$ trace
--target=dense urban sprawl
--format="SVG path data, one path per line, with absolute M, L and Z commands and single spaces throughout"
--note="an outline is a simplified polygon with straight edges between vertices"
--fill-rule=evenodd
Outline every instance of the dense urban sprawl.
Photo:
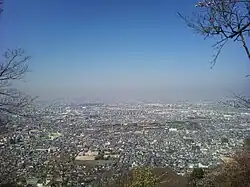
M 238 108 L 230 108 L 218 103 L 207 102 L 195 103 L 180 102 L 176 104 L 158 104 L 138 103 L 114 104 L 110 105 L 97 103 L 77 104 L 56 103 L 49 106 L 40 106 L 44 116 L 41 121 L 28 120 L 23 124 L 18 124 L 14 126 L 11 132 L 6 132 L 0 138 L 1 170 L 3 181 L 13 177 L 19 182 L 25 180 L 29 183 L 39 183 L 48 184 L 52 181 L 85 185 L 89 184 L 97 179 L 114 177 L 117 172 L 126 168 L 130 169 L 137 166 L 146 165 L 157 167 L 169 167 L 176 171 L 179 175 L 183 175 L 194 167 L 211 168 L 222 162 L 226 162 L 229 155 L 241 147 L 250 129 L 249 119 L 250 111 Z

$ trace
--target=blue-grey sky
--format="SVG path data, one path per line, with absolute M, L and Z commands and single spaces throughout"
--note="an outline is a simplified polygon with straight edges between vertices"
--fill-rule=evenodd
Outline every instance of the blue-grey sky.
M 27 0 L 5 0 L 4 11 L 0 19 L 1 53 L 5 48 L 22 47 L 32 58 L 30 65 L 31 73 L 26 77 L 27 82 L 18 85 L 23 89 L 42 98 L 53 98 L 62 97 L 79 98 L 87 100 L 133 100 L 137 99 L 146 100 L 185 100 L 216 99 L 230 95 L 230 91 L 246 92 L 250 82 L 244 76 L 250 72 L 250 65 L 247 57 L 241 45 L 233 42 L 226 46 L 220 56 L 214 69 L 210 70 L 209 62 L 212 58 L 213 52 L 211 47 L 215 40 L 205 40 L 200 36 L 192 32 L 178 16 L 177 12 L 187 15 L 196 10 L 194 6 L 195 0 L 168 1 L 164 0 Z

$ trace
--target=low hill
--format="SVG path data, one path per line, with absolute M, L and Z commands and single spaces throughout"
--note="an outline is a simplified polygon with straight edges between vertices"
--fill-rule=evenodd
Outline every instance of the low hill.
M 157 182 L 157 187 L 186 187 L 188 182 L 186 177 L 182 176 L 179 175 L 170 168 L 166 167 L 162 168 L 152 168 L 151 167 L 150 172 L 152 172 L 152 177 L 156 179 L 158 179 Z M 133 178 L 134 174 L 132 173 L 139 169 L 137 168 L 135 168 L 122 177 L 117 179 L 113 184 L 105 185 L 108 187 L 121 187 L 130 186 L 130 184 L 134 183 L 136 179 Z M 145 176 L 137 176 L 137 178 L 141 178 L 146 177 L 146 174 Z M 144 168 L 138 168 L 143 171 L 144 171 Z M 147 169 L 145 169 L 145 172 L 147 172 Z M 149 176 L 147 176 L 147 177 L 151 177 Z

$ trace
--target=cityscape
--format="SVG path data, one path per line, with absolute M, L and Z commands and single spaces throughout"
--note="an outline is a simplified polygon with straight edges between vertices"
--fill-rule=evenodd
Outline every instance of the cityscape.
M 77 180 L 79 184 L 86 185 L 98 180 L 105 180 L 105 173 L 112 173 L 112 176 L 125 168 L 131 169 L 138 166 L 145 165 L 162 168 L 167 167 L 172 169 L 179 175 L 184 175 L 195 167 L 204 168 L 212 168 L 223 162 L 227 162 L 231 154 L 243 147 L 245 138 L 249 135 L 250 127 L 249 119 L 250 111 L 243 108 L 228 107 L 221 103 L 211 102 L 201 102 L 197 103 L 179 102 L 175 104 L 147 103 L 122 103 L 116 104 L 90 103 L 82 104 L 55 102 L 54 104 L 40 106 L 43 120 L 33 123 L 27 121 L 25 125 L 12 127 L 14 132 L 1 136 L 0 142 L 1 148 L 1 173 L 6 173 L 6 181 L 10 173 L 20 180 L 24 177 L 34 183 L 49 184 L 50 180 L 57 175 L 57 180 L 64 180 L 68 177 L 67 182 L 72 183 Z M 57 172 L 56 166 L 50 162 L 58 162 L 59 167 L 66 167 L 63 174 Z M 7 166 L 14 161 L 16 162 L 13 169 Z M 65 161 L 72 166 L 64 166 Z M 63 160 L 58 159 L 63 155 Z M 71 158 L 72 162 L 66 161 Z
M 249 42 L 250 32 L 250 0 L 196 0 L 192 1 L 134 0 L 121 1 L 117 0 L 81 0 L 77 1 L 61 0 L 26 1 L 16 0 L 0 0 L 0 55 L 0 187 L 245 187 L 250 186 L 250 118 L 249 70 L 250 54 Z

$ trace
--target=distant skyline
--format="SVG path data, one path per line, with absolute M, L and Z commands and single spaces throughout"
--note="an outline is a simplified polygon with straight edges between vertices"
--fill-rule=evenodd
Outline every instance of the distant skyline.
M 211 71 L 209 62 L 213 57 L 212 44 L 216 41 L 211 39 L 204 40 L 201 36 L 193 33 L 178 16 L 177 11 L 189 16 L 195 9 L 196 0 L 180 1 L 152 0 L 128 0 L 124 1 L 110 0 L 62 0 L 58 1 L 46 0 L 41 1 L 27 0 L 5 0 L 4 10 L 0 18 L 0 50 L 1 54 L 6 48 L 21 47 L 32 57 L 29 65 L 31 72 L 27 75 L 25 83 L 18 83 L 18 87 L 32 94 L 37 95 L 42 99 L 54 99 L 64 97 L 86 101 L 126 101 L 135 100 L 164 101 L 189 100 L 193 101 L 218 99 L 229 96 L 233 92 L 248 94 L 250 80 L 244 76 L 250 73 L 250 66 L 249 61 L 240 43 L 230 42 L 221 53 L 215 66 Z

